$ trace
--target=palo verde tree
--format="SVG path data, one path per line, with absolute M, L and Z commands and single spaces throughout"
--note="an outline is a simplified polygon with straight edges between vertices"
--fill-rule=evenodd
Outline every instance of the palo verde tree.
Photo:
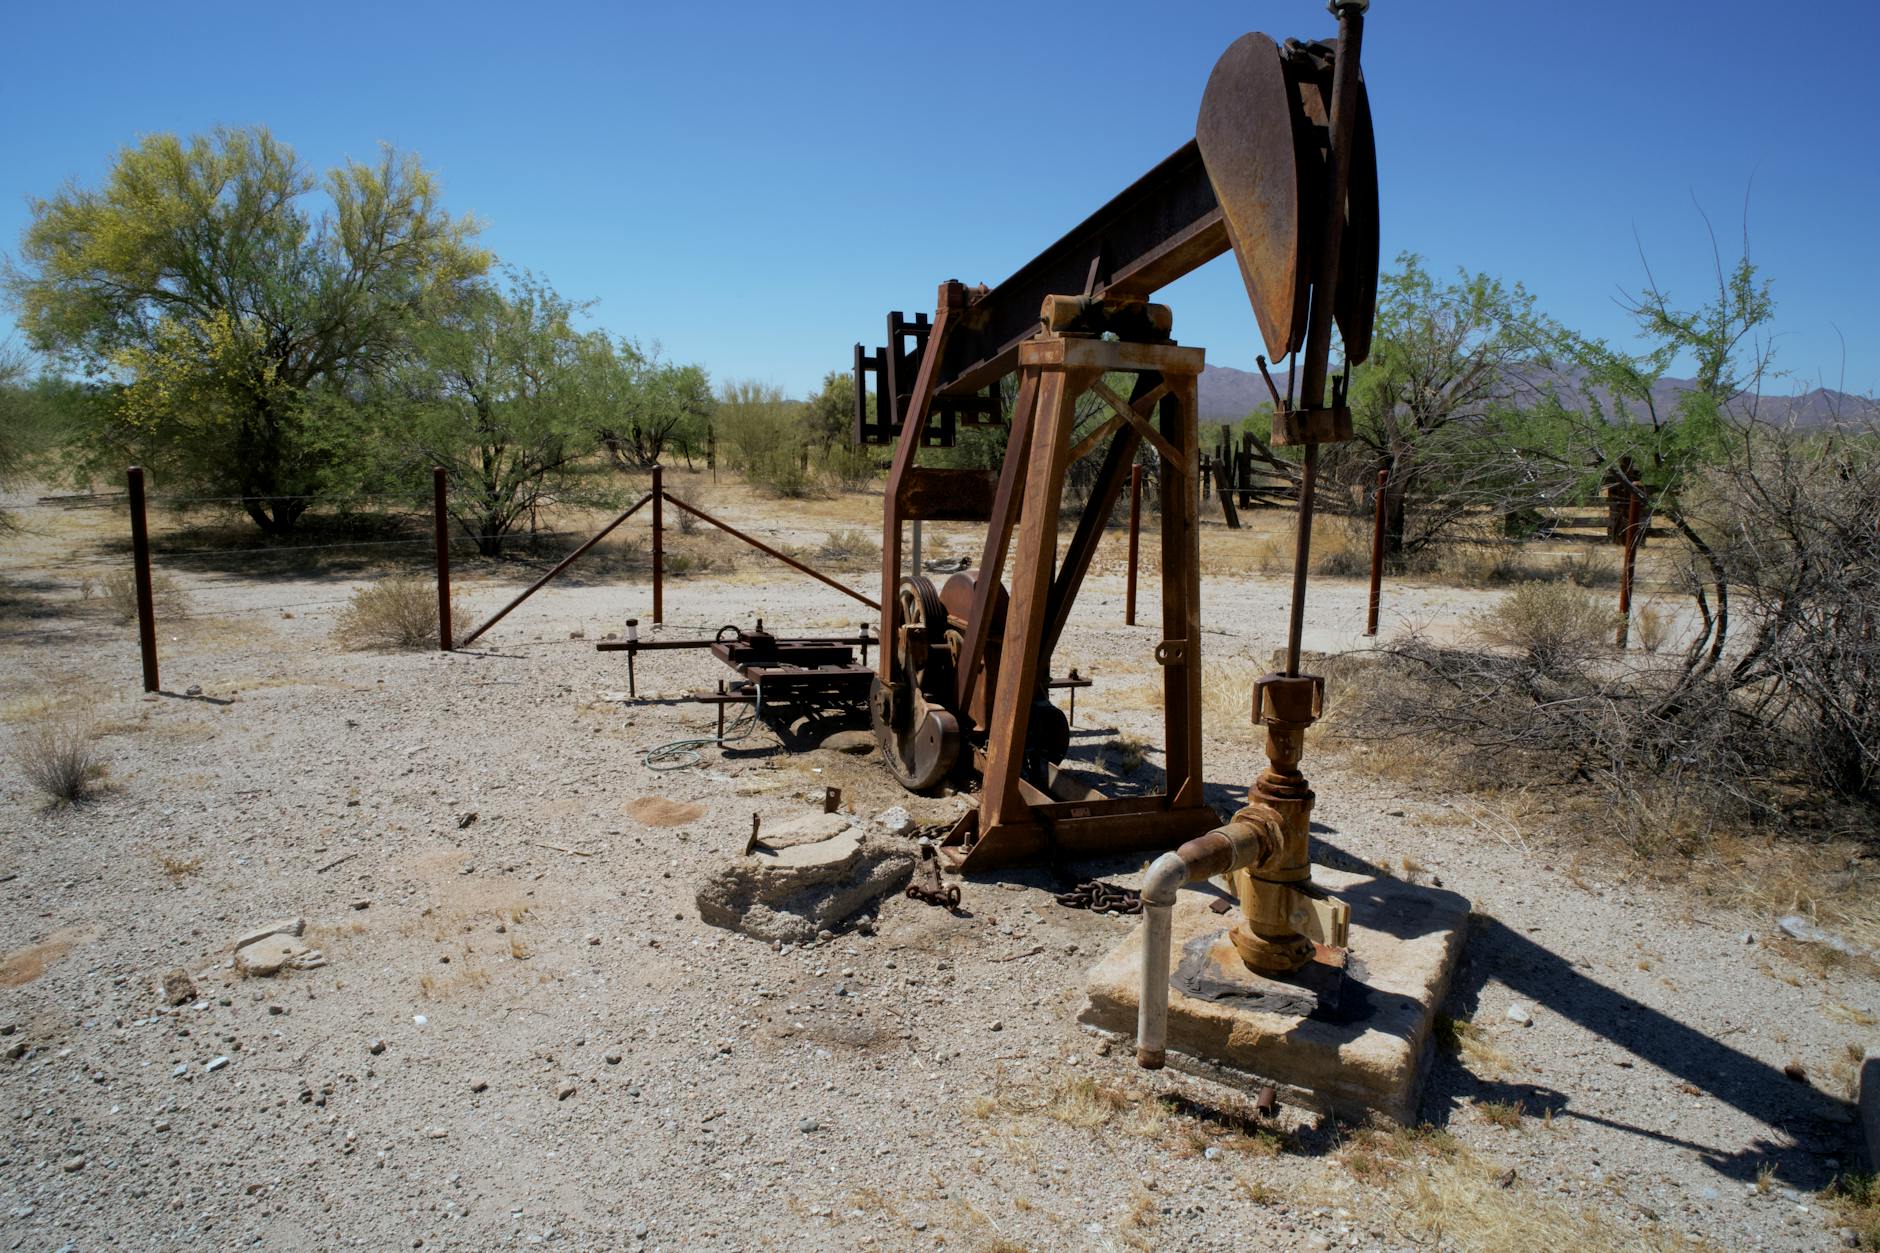
M 659 346 L 644 350 L 633 340 L 609 341 L 603 336 L 593 340 L 587 360 L 588 383 L 600 421 L 598 435 L 611 460 L 618 466 L 649 467 L 659 463 L 667 452 L 677 452 L 689 461 L 704 449 L 715 404 L 709 374 L 702 366 L 661 361 Z
M 514 528 L 550 501 L 567 501 L 595 471 L 602 406 L 629 386 L 634 364 L 621 356 L 600 332 L 579 333 L 571 322 L 579 307 L 527 272 L 509 272 L 504 283 L 482 281 L 471 285 L 415 334 L 410 359 L 373 393 L 367 411 L 384 413 L 407 463 L 401 478 L 416 480 L 433 464 L 447 469 L 451 517 L 484 555 L 498 556 Z
M 237 499 L 256 524 L 269 535 L 288 533 L 343 459 L 346 443 L 324 428 L 321 398 L 378 375 L 399 359 L 430 308 L 487 267 L 487 255 L 471 245 L 476 225 L 442 210 L 436 181 L 414 156 L 385 148 L 375 163 L 347 161 L 317 181 L 288 147 L 258 126 L 196 136 L 152 135 L 118 153 L 100 188 L 69 187 L 33 203 L 18 262 L 8 267 L 7 285 L 30 343 L 105 387 L 84 447 L 90 472 L 136 458 L 198 491 Z

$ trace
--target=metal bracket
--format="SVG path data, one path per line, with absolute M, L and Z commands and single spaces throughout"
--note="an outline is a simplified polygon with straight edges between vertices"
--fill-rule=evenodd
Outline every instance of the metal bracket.
M 1154 660 L 1160 665 L 1167 667 L 1183 666 L 1187 664 L 1187 640 L 1175 639 L 1159 642 L 1154 651 Z

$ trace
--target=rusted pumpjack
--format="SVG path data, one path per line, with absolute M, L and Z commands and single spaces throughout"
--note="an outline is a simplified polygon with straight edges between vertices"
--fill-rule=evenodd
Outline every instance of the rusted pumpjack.
M 948 835 L 943 850 L 952 868 L 974 870 L 1038 858 L 1163 848 L 1218 825 L 1202 798 L 1195 391 L 1204 353 L 1170 340 L 1171 315 L 1149 295 L 1230 249 L 1238 264 L 1271 360 L 1304 351 L 1284 399 L 1275 386 L 1274 444 L 1305 446 L 1287 669 L 1256 684 L 1254 719 L 1267 727 L 1270 760 L 1248 812 L 1272 832 L 1258 868 L 1235 870 L 1249 929 L 1242 956 L 1262 970 L 1296 969 L 1314 953 L 1301 928 L 1342 944 L 1343 914 L 1310 888 L 1306 833 L 1313 796 L 1297 766 L 1305 732 L 1322 708 L 1322 680 L 1298 672 L 1317 445 L 1351 436 L 1343 379 L 1325 396 L 1332 324 L 1342 336 L 1345 371 L 1368 355 L 1375 304 L 1379 241 L 1374 141 L 1358 61 L 1365 0 L 1331 0 L 1340 25 L 1338 45 L 1243 35 L 1218 60 L 1203 97 L 1195 138 L 995 288 L 942 284 L 934 318 L 888 315 L 888 345 L 871 354 L 855 347 L 857 442 L 896 444 L 884 510 L 881 648 L 869 703 L 877 738 L 890 771 L 909 789 L 924 790 L 951 776 L 978 775 L 981 801 Z M 1163 624 L 1153 658 L 1164 668 L 1167 786 L 1158 796 L 1105 799 L 1058 770 L 1069 746 L 1066 722 L 1046 698 L 1051 658 L 1129 468 L 1145 440 L 1161 457 Z M 903 524 L 925 519 L 987 522 L 979 565 L 936 586 L 920 574 L 901 578 Z M 952 444 L 960 427 L 999 420 L 999 379 L 1016 370 L 1019 378 L 1003 466 L 997 473 L 917 465 L 920 449 Z M 1068 465 L 1101 449 L 1102 466 L 1075 532 L 1059 552 L 1059 502 Z M 1073 444 L 1073 405 L 1086 392 L 1100 397 L 1111 416 Z M 1102 381 L 1110 371 L 1135 375 L 1127 398 Z M 1010 554 L 1014 561 L 1010 592 L 998 580 Z M 873 379 L 877 415 L 864 404 Z

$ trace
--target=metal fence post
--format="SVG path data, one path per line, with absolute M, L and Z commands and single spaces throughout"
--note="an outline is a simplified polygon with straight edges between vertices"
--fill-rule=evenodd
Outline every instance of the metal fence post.
M 1134 626 L 1136 622 L 1139 540 L 1142 487 L 1142 466 L 1140 462 L 1133 462 L 1131 468 L 1131 476 L 1126 585 L 1126 625 Z
M 1616 634 L 1616 647 L 1623 652 L 1628 646 L 1630 616 L 1636 554 L 1638 545 L 1641 509 L 1639 484 L 1628 478 L 1627 484 L 1630 489 L 1626 525 L 1624 534 L 1625 544 L 1619 595 L 1619 621 Z
M 1381 577 L 1384 548 L 1386 513 L 1386 488 L 1389 476 L 1388 469 L 1380 469 L 1377 473 L 1368 603 L 1365 635 L 1372 638 L 1377 634 L 1381 594 Z
M 437 579 L 437 614 L 440 651 L 451 652 L 453 645 L 453 626 L 451 618 L 451 595 L 448 529 L 446 469 L 437 465 L 433 471 L 435 552 Z
M 652 468 L 651 502 L 652 508 L 652 619 L 656 626 L 663 623 L 663 465 L 655 464 Z
M 158 692 L 160 688 L 154 617 L 154 604 L 146 514 L 145 473 L 142 467 L 131 466 L 127 473 L 134 570 L 134 578 L 144 692 Z

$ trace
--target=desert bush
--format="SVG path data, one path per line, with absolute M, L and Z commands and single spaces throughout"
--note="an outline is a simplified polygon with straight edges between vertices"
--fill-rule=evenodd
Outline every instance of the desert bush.
M 670 511 L 676 517 L 676 527 L 682 536 L 692 536 L 701 532 L 705 525 L 699 518 L 682 508 L 675 508 Z M 700 491 L 689 491 L 681 498 L 695 507 L 709 512 L 709 499 Z
M 95 598 L 117 624 L 135 623 L 138 614 L 135 578 L 133 572 L 127 569 L 114 571 L 95 584 L 88 580 L 81 584 L 81 597 L 88 600 Z M 154 613 L 158 620 L 174 620 L 186 617 L 189 611 L 188 595 L 171 575 L 161 571 L 152 571 L 152 596 Z
M 1474 624 L 1477 635 L 1491 645 L 1511 649 L 1542 674 L 1573 673 L 1608 646 L 1615 623 L 1612 608 L 1577 585 L 1535 581 L 1518 585 L 1490 610 L 1476 617 Z
M 1310 567 L 1311 573 L 1331 577 L 1359 577 L 1368 575 L 1370 555 L 1370 537 L 1368 529 L 1357 519 L 1346 517 L 1320 518 L 1313 531 Z
M 1500 542 L 1469 542 L 1454 540 L 1440 544 L 1429 544 L 1406 557 L 1406 572 L 1454 585 L 1477 587 L 1500 585 L 1533 577 L 1533 569 L 1519 544 Z
M 1584 588 L 1601 588 L 1616 587 L 1620 581 L 1622 550 L 1609 546 L 1588 545 L 1579 547 L 1562 567 L 1562 574 L 1571 583 Z
M 860 491 L 870 486 L 879 473 L 880 450 L 870 447 L 858 447 L 839 440 L 826 446 L 823 454 L 821 467 L 826 480 L 834 488 L 847 491 Z
M 668 550 L 662 554 L 662 563 L 665 574 L 676 577 L 710 573 L 716 565 L 708 555 L 680 550 Z
M 92 797 L 104 773 L 104 767 L 97 755 L 94 730 L 88 725 L 74 720 L 56 720 L 42 723 L 22 732 L 14 750 L 15 760 L 25 780 L 55 807 L 80 803 Z
M 380 580 L 357 589 L 341 612 L 334 635 L 343 647 L 352 650 L 401 650 L 433 648 L 438 644 L 437 586 L 428 579 L 400 576 Z M 453 624 L 458 620 L 457 603 L 453 600 Z
M 880 555 L 879 546 L 863 531 L 858 528 L 851 528 L 829 533 L 818 550 L 818 556 L 829 561 L 840 562 L 877 561 Z

